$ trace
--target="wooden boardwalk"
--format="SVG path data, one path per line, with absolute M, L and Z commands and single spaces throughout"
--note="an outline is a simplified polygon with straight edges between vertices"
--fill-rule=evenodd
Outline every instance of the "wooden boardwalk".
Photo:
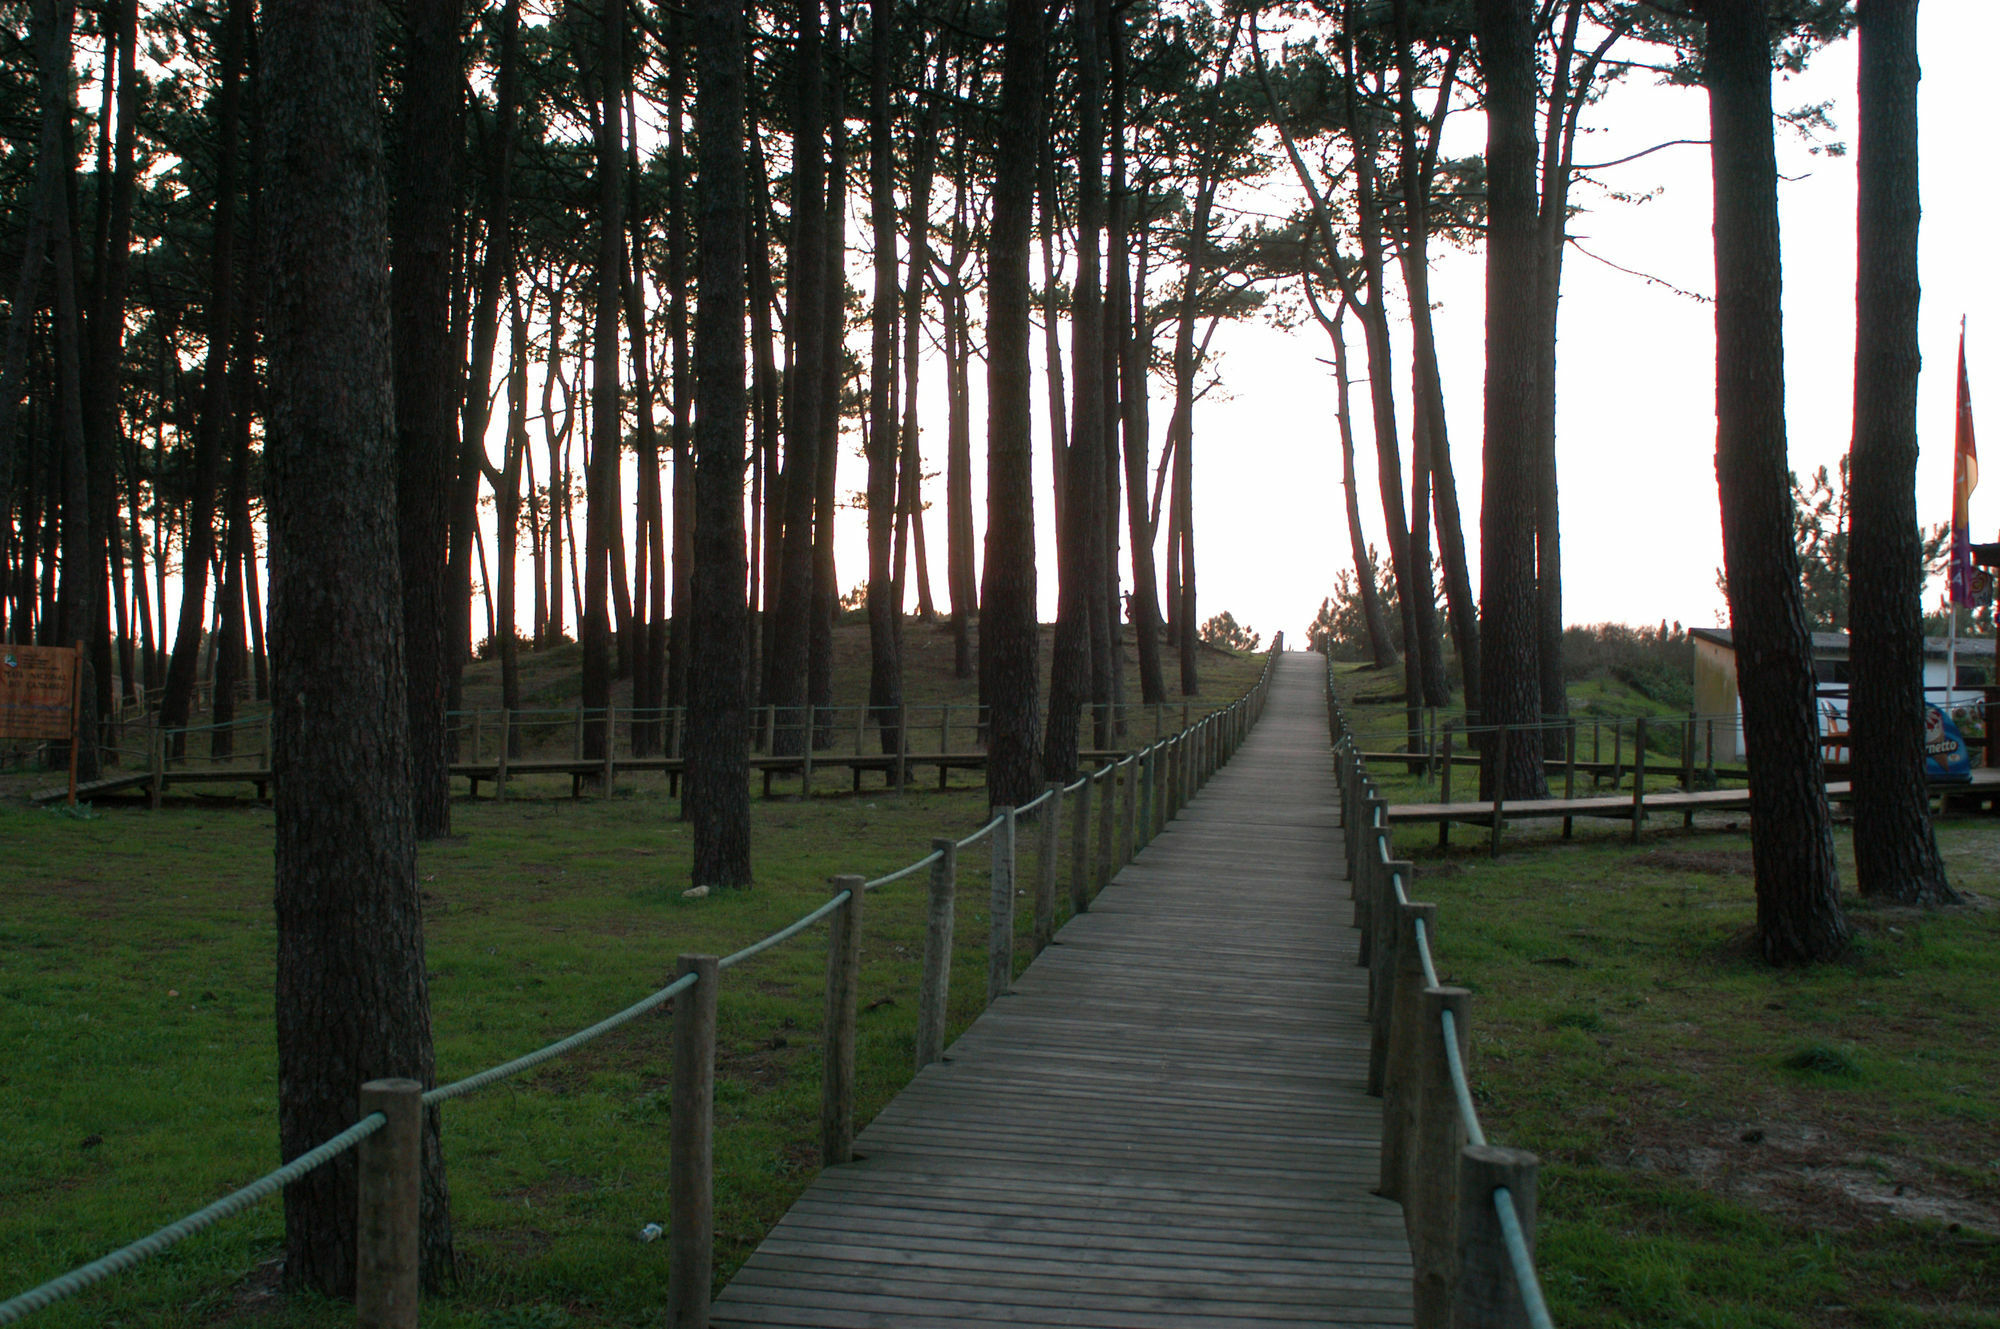
M 1265 715 L 1233 760 L 969 1030 L 858 1136 L 856 1162 L 825 1170 L 718 1297 L 712 1322 L 731 1326 L 1080 1326 L 1409 1325 L 1409 1256 L 1399 1207 L 1370 1193 L 1377 1177 L 1381 1104 L 1366 1095 L 1365 989 L 1340 862 L 1336 782 L 1330 765 L 1321 657 L 1281 656 Z

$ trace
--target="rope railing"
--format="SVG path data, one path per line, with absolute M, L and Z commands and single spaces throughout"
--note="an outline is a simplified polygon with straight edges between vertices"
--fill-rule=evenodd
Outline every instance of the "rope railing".
M 854 1065 L 861 917 L 865 895 L 929 869 L 929 916 L 919 1008 L 917 1070 L 941 1056 L 950 977 L 957 853 L 985 839 L 992 840 L 994 921 L 989 947 L 989 973 L 1006 972 L 989 1003 L 1011 985 L 1015 943 L 1016 822 L 1023 812 L 1042 812 L 1032 952 L 1046 946 L 1058 871 L 1058 828 L 1064 801 L 1077 793 L 1071 892 L 1079 913 L 1088 907 L 1091 874 L 1081 853 L 1090 821 L 1090 788 L 1103 783 L 1097 887 L 1109 881 L 1113 852 L 1128 861 L 1230 755 L 1261 711 L 1272 673 L 1270 660 L 1245 697 L 1065 786 L 1054 782 L 1020 808 L 1002 807 L 966 840 L 934 839 L 930 854 L 880 877 L 835 876 L 831 897 L 793 922 L 728 956 L 682 955 L 676 979 L 609 1017 L 516 1058 L 427 1091 L 413 1080 L 375 1080 L 361 1086 L 362 1119 L 322 1144 L 217 1201 L 105 1256 L 0 1303 L 0 1326 L 11 1324 L 135 1266 L 187 1237 L 243 1210 L 365 1142 L 381 1154 L 372 1164 L 365 1150 L 361 1170 L 362 1226 L 374 1224 L 389 1235 L 361 1244 L 356 1298 L 370 1324 L 415 1329 L 419 1186 L 394 1166 L 420 1167 L 422 1109 L 466 1096 L 546 1063 L 675 1000 L 669 1210 L 702 1218 L 670 1225 L 669 1320 L 687 1329 L 706 1329 L 713 1261 L 712 1195 L 687 1192 L 695 1177 L 707 1179 L 712 1155 L 716 996 L 720 974 L 830 919 L 821 1151 L 824 1166 L 851 1160 L 856 1095 Z M 1124 835 L 1114 835 L 1113 808 L 1122 770 L 1125 795 Z M 708 1077 L 680 1075 L 680 1066 L 706 1064 Z M 1137 821 L 1143 783 L 1146 821 Z M 699 1168 L 681 1166 L 691 1156 L 703 1160 Z
M 1436 907 L 1410 898 L 1415 866 L 1393 857 L 1386 801 L 1378 794 L 1334 690 L 1330 664 L 1326 692 L 1336 769 L 1341 786 L 1344 844 L 1360 934 L 1359 962 L 1368 968 L 1369 1090 L 1383 1100 L 1383 1139 L 1379 1193 L 1402 1203 L 1412 1255 L 1414 1324 L 1420 1329 L 1554 1329 L 1533 1260 L 1537 1160 L 1532 1153 L 1490 1145 L 1478 1115 L 1467 1068 L 1471 992 L 1441 981 L 1434 953 Z

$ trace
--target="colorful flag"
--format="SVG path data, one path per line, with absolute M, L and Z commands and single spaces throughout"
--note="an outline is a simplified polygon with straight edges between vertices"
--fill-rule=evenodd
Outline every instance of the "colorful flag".
M 1969 498 L 1978 481 L 1978 468 L 1965 348 L 1964 326 L 1962 322 L 1959 351 L 1956 407 L 1954 484 L 1949 575 L 1951 604 L 1961 606 L 1974 603 L 1969 514 Z

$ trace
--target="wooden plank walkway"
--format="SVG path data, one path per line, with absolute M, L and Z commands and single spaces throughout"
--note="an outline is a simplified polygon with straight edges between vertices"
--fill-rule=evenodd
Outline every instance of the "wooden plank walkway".
M 1232 761 L 963 1036 L 858 1136 L 856 1162 L 824 1171 L 717 1298 L 713 1323 L 736 1326 L 1160 1326 L 1164 1329 L 1278 1324 L 1408 1327 L 1410 1264 L 1399 1207 L 1376 1196 L 1381 1103 L 1366 1095 L 1365 987 L 1341 873 L 1336 784 L 1328 755 L 1322 660 L 1314 655 L 1281 656 L 1265 715 Z

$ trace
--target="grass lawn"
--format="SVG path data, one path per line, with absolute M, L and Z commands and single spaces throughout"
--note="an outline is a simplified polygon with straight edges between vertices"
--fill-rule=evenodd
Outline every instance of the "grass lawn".
M 271 812 L 247 799 L 193 796 L 148 813 L 140 801 L 101 805 L 82 816 L 0 802 L 0 1104 L 0 1297 L 9 1296 L 200 1206 L 276 1165 Z M 457 803 L 452 840 L 422 847 L 420 865 L 439 1078 L 454 1079 L 584 1026 L 671 980 L 681 952 L 729 953 L 820 904 L 833 873 L 881 874 L 923 856 L 936 835 L 964 836 L 985 818 L 984 790 L 972 782 L 897 796 L 872 783 L 863 794 L 752 801 L 757 888 L 688 900 L 689 837 L 659 776 L 623 778 L 616 798 L 518 797 Z M 425 1324 L 503 1329 L 659 1323 L 665 1299 L 665 1243 L 640 1244 L 640 1226 L 665 1219 L 671 1020 L 664 1009 L 520 1078 L 445 1106 L 443 1128 L 462 1276 L 457 1290 L 426 1305 Z M 753 1248 L 816 1171 L 824 930 L 819 928 L 726 974 L 720 998 L 716 1153 L 718 1286 Z M 281 1207 L 271 1201 L 31 1321 L 38 1325 L 351 1325 L 352 1309 L 276 1296 Z M 871 894 L 865 915 L 858 1069 L 864 1123 L 910 1078 L 924 919 L 921 875 Z M 986 854 L 981 846 L 961 858 L 951 1032 L 964 1028 L 984 1002 Z M 1205 653 L 1204 708 L 1235 699 L 1255 680 L 1265 657 Z M 1036 845 L 1032 823 L 1022 826 L 1024 864 Z M 861 695 L 866 683 L 847 677 L 839 696 Z
M 1567 1329 L 2000 1326 L 2000 915 L 2000 820 L 1964 815 L 1939 822 L 1939 836 L 1966 907 L 1927 913 L 1844 899 L 1859 940 L 1841 963 L 1777 972 L 1758 962 L 1748 941 L 1755 913 L 1746 820 L 1731 814 L 1700 819 L 1695 830 L 1651 829 L 1635 848 L 1626 825 L 1579 823 L 1575 843 L 1560 842 L 1555 826 L 1510 828 L 1502 858 L 1488 858 L 1482 832 L 1440 852 L 1433 826 L 1399 827 L 1397 853 L 1417 862 L 1413 897 L 1439 904 L 1437 957 L 1443 979 L 1473 989 L 1473 1085 L 1490 1136 L 1541 1155 L 1539 1264 L 1556 1322 Z M 1837 829 L 1846 882 L 1853 882 L 1850 829 Z M 1343 692 L 1381 690 L 1347 676 Z

